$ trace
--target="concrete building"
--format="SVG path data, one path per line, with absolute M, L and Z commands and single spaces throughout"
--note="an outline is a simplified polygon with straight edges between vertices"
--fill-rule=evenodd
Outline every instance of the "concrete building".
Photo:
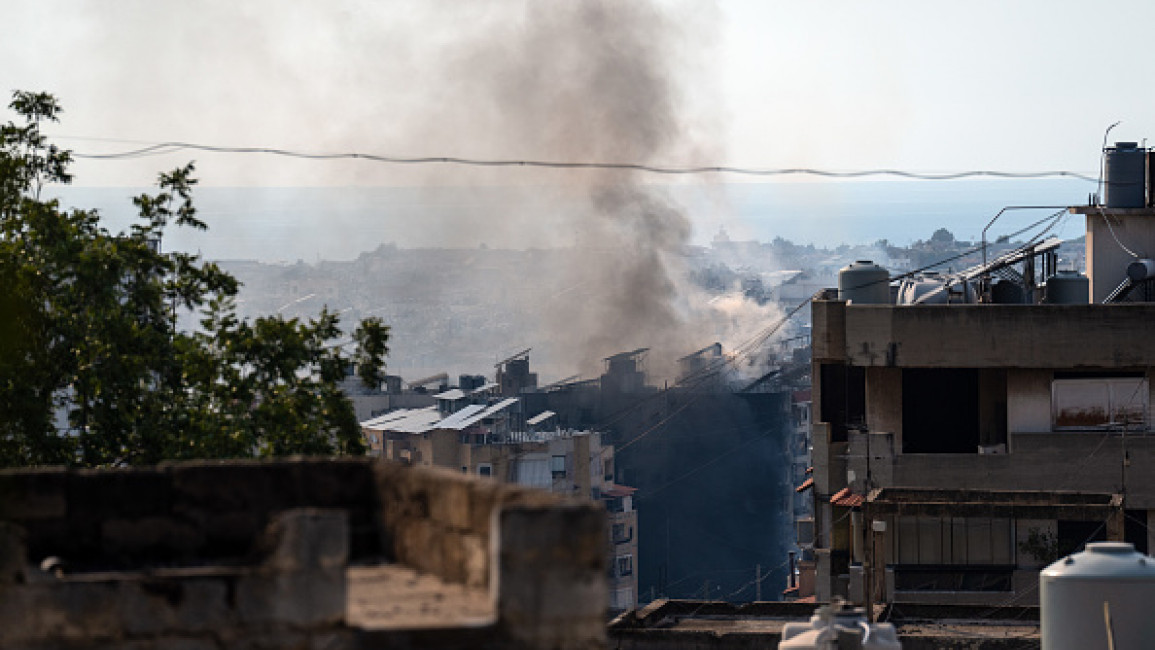
M 468 391 L 454 388 L 434 396 L 438 406 L 399 410 L 362 422 L 362 429 L 373 455 L 418 466 L 446 468 L 466 474 L 536 488 L 559 495 L 593 500 L 604 504 L 609 520 L 605 542 L 609 565 L 607 571 L 610 611 L 624 611 L 638 605 L 638 516 L 633 504 L 634 488 L 614 483 L 614 446 L 602 444 L 601 433 L 550 428 L 556 414 L 548 410 L 526 419 L 519 398 L 502 398 L 497 394 L 501 387 L 494 382 Z
M 790 600 L 807 599 L 814 595 L 814 561 L 813 549 L 814 527 L 814 510 L 810 490 L 814 484 L 811 454 L 811 390 L 796 390 L 791 392 L 791 421 L 793 432 L 789 440 L 790 464 L 790 477 L 795 488 L 790 503 L 790 510 L 797 546 L 794 565 L 791 569 L 783 597 Z
M 893 287 L 890 301 L 846 299 L 850 291 L 823 290 L 813 300 L 813 494 L 815 509 L 816 596 L 821 602 L 838 595 L 869 602 L 978 604 L 996 606 L 1037 603 L 1037 569 L 1093 539 L 1127 540 L 1145 553 L 1155 542 L 1147 526 L 1155 499 L 1155 436 L 1151 435 L 1152 374 L 1155 370 L 1154 303 L 1148 302 L 1150 279 L 1129 269 L 1155 255 L 1155 208 L 1071 208 L 1087 217 L 1088 297 L 1062 298 L 1059 290 L 1070 279 L 1045 258 L 1044 247 L 1030 250 L 1018 265 L 969 277 L 957 276 L 942 304 L 895 304 Z M 1005 304 L 991 288 L 992 274 L 1015 280 L 1019 304 Z

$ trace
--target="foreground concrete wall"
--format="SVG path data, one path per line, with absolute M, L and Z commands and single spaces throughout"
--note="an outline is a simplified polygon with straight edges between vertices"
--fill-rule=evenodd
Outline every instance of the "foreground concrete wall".
M 341 648 L 397 647 L 604 648 L 606 600 L 605 513 L 597 504 L 563 500 L 543 492 L 467 477 L 451 471 L 419 469 L 361 459 L 301 459 L 269 462 L 204 462 L 108 471 L 27 470 L 0 472 L 0 648 L 106 647 L 163 648 Z M 371 630 L 347 626 L 347 568 L 350 562 L 412 567 L 443 581 L 486 591 L 493 604 L 492 621 L 424 629 Z M 47 557 L 55 557 L 60 570 L 38 568 Z

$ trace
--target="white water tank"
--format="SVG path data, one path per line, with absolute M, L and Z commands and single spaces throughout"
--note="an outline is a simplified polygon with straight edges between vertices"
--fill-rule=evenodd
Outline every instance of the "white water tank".
M 1155 642 L 1155 618 L 1151 609 L 1155 601 L 1155 559 L 1136 552 L 1132 544 L 1121 542 L 1087 543 L 1085 551 L 1068 556 L 1043 569 L 1040 575 L 1041 634 L 1042 650 L 1108 650 L 1107 622 L 1104 613 L 1104 603 L 1108 604 L 1115 648 L 1151 648 Z

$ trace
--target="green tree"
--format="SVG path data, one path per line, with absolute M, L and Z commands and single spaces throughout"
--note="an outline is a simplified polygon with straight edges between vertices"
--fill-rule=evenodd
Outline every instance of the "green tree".
M 258 455 L 364 453 L 364 447 L 350 402 L 337 387 L 350 363 L 357 361 L 368 384 L 380 383 L 390 329 L 375 318 L 355 328 L 356 352 L 347 359 L 336 341 L 342 336 L 338 315 L 325 311 L 307 322 L 275 316 L 242 321 L 235 313 L 236 279 L 195 255 L 161 252 L 159 244 L 168 227 L 205 229 L 192 202 L 193 164 L 159 176 L 158 192 L 133 198 L 140 220 L 127 232 L 109 233 L 95 211 L 63 210 L 58 201 L 40 199 L 44 184 L 69 182 L 70 154 L 46 143 L 40 124 L 58 119 L 61 108 L 51 94 L 16 92 L 10 106 L 25 122 L 0 125 L 0 466 L 58 464 L 101 466 L 156 462 L 168 458 L 243 457 Z M 201 329 L 186 332 L 177 327 L 177 313 L 189 309 L 201 315 Z

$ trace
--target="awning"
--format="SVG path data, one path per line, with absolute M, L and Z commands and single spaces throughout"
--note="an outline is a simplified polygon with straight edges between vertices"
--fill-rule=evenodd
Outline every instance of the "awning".
M 526 420 L 527 425 L 533 426 L 541 423 L 556 415 L 553 411 L 546 410 Z
M 845 507 L 861 507 L 865 500 L 865 496 L 852 493 L 849 486 L 841 490 L 830 498 L 830 504 Z
M 620 485 L 615 485 L 602 491 L 602 496 L 605 497 L 618 498 L 632 495 L 638 489 L 632 487 Z
M 797 493 L 801 493 L 812 487 L 814 483 L 813 476 L 807 477 L 805 481 L 798 486 L 797 486 L 795 490 Z

